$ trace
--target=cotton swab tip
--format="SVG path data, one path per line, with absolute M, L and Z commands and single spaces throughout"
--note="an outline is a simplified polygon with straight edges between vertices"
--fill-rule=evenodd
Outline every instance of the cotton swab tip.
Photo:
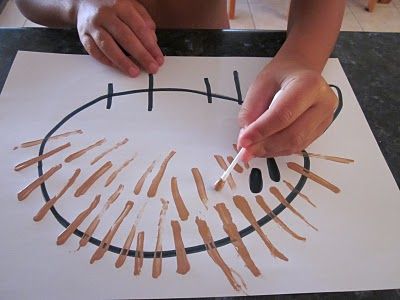
M 224 188 L 225 182 L 225 181 L 220 178 L 214 185 L 214 189 L 215 191 L 219 191 L 222 190 L 223 186 Z

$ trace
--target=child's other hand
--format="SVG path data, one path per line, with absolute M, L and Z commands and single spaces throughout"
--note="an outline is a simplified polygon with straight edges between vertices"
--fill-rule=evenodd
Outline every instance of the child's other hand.
M 306 68 L 295 62 L 287 62 L 281 63 L 273 61 L 263 69 L 249 89 L 239 115 L 239 121 L 242 128 L 238 140 L 238 146 L 247 148 L 243 158 L 246 162 L 254 156 L 263 157 L 271 157 L 288 155 L 299 152 L 304 149 L 323 133 L 332 121 L 334 111 L 338 103 L 336 95 L 318 72 Z M 281 89 L 272 106 L 271 102 L 274 95 Z
M 157 43 L 157 38 L 155 32 L 156 25 L 144 7 L 138 1 L 132 0 L 88 0 L 86 1 L 81 1 L 76 13 L 76 22 L 79 35 L 81 41 L 88 53 L 101 62 L 108 65 L 114 66 L 129 76 L 136 77 L 140 72 L 140 66 L 150 73 L 156 73 L 164 60 L 163 55 Z M 125 50 L 129 57 L 122 51 Z

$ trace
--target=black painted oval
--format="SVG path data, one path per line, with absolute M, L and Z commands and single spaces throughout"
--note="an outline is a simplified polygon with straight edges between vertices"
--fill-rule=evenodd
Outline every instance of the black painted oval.
M 263 185 L 262 173 L 260 169 L 256 168 L 252 168 L 251 172 L 249 176 L 249 186 L 252 193 L 259 193 L 262 191 Z

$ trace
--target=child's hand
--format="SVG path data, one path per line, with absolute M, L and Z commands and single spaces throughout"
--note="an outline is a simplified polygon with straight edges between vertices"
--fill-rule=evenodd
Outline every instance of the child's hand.
M 89 0 L 81 1 L 77 10 L 76 21 L 78 31 L 80 39 L 87 52 L 102 63 L 114 66 L 124 73 L 133 77 L 137 76 L 140 72 L 139 66 L 143 67 L 148 73 L 156 73 L 159 67 L 164 61 L 163 55 L 157 44 L 157 38 L 155 32 L 155 24 L 146 10 L 138 1 L 132 0 Z M 125 50 L 129 57 L 122 51 Z
M 287 155 L 299 152 L 304 149 L 324 132 L 333 119 L 333 114 L 338 102 L 336 95 L 318 72 L 307 69 L 299 64 L 291 62 L 281 64 L 273 62 L 264 68 L 250 87 L 239 115 L 240 126 L 244 128 L 239 135 L 238 145 L 247 149 L 242 159 L 249 160 L 252 156 L 271 157 Z M 274 101 L 271 106 L 272 99 L 277 91 L 281 90 Z

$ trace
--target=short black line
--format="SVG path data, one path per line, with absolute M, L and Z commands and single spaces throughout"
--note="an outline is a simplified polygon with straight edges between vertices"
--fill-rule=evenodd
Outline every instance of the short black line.
M 108 89 L 107 100 L 106 109 L 110 109 L 112 104 L 113 88 L 113 84 L 111 83 L 108 84 Z
M 241 90 L 240 85 L 238 72 L 235 70 L 233 73 L 235 85 L 237 93 L 238 98 L 238 102 L 240 106 L 243 103 Z
M 152 111 L 153 107 L 153 97 L 154 79 L 153 74 L 149 74 L 149 80 L 148 97 L 148 111 Z
M 209 81 L 209 79 L 208 78 L 204 78 L 204 80 L 206 87 L 208 102 L 208 103 L 212 103 L 212 99 L 211 88 Z

